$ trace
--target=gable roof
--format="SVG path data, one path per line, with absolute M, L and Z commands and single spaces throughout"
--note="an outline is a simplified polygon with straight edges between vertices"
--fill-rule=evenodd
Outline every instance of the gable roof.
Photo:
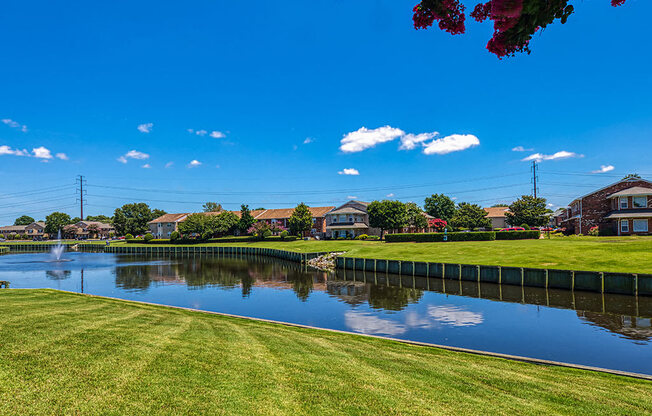
M 500 218 L 505 217 L 505 212 L 509 211 L 509 207 L 486 207 L 488 208 L 483 208 L 487 213 L 487 217 L 490 218 Z
M 631 187 L 612 194 L 607 197 L 610 198 L 624 196 L 651 195 L 652 193 L 652 187 L 650 188 L 638 186 L 634 186 L 636 187 Z
M 629 178 L 625 179 L 622 179 L 616 182 L 610 184 L 601 188 L 581 196 L 574 199 L 568 204 L 569 206 L 574 203 L 574 202 L 585 198 L 595 193 L 599 192 L 617 184 L 624 182 L 635 182 L 639 181 L 648 183 L 648 184 L 652 185 L 652 182 L 648 180 L 641 178 Z
M 285 219 L 290 218 L 295 209 L 296 208 L 284 208 L 282 209 L 272 209 L 264 210 L 261 214 L 253 217 L 257 220 Z M 334 207 L 330 206 L 328 207 L 310 207 L 308 208 L 313 218 L 314 217 L 323 217 L 327 212 L 331 211 Z
M 165 214 L 149 222 L 150 223 L 160 223 L 173 222 L 177 222 L 183 219 L 186 219 L 184 218 L 190 214 L 187 213 L 179 213 L 175 214 Z

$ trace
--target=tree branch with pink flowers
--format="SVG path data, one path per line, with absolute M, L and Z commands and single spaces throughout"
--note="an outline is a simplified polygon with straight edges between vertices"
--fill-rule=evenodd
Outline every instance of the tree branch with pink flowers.
M 529 43 L 536 32 L 559 19 L 563 25 L 574 11 L 571 0 L 490 0 L 484 3 L 478 3 L 469 15 L 477 22 L 493 21 L 494 30 L 492 38 L 488 41 L 486 48 L 500 59 L 507 56 L 513 56 L 517 53 L 531 53 Z M 458 0 L 423 0 L 413 8 L 413 19 L 415 29 L 426 29 L 436 22 L 440 29 L 455 35 L 465 33 L 466 7 Z M 611 5 L 615 7 L 623 5 L 626 0 L 611 0 Z

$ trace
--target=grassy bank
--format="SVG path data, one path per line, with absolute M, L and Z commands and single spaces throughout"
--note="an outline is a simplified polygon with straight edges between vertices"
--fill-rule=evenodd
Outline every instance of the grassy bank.
M 652 410 L 652 382 L 579 370 L 535 365 L 356 336 L 282 326 L 238 319 L 45 290 L 1 290 L 0 295 L 0 329 L 0 414 L 410 414 L 442 413 L 449 414 L 649 414 Z
M 373 241 L 355 241 L 347 240 L 239 243 L 217 244 L 227 246 L 255 246 L 301 252 L 342 251 L 346 252 L 346 256 L 356 257 L 419 261 L 511 266 L 518 267 L 551 268 L 613 272 L 652 273 L 652 237 L 558 237 L 550 239 L 534 240 L 416 243 L 389 243 Z

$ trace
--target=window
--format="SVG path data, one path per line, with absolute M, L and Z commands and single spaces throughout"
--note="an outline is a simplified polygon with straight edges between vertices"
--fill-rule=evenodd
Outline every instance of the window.
M 621 232 L 624 233 L 628 233 L 629 231 L 629 225 L 628 220 L 621 220 L 620 222 Z
M 628 207 L 628 198 L 626 197 L 619 197 L 619 205 L 620 209 L 627 209 Z
M 316 218 L 312 218 L 313 225 L 315 223 L 316 223 L 317 218 L 316 220 Z
M 648 232 L 648 220 L 646 219 L 637 219 L 633 220 L 633 232 Z
M 636 196 L 632 198 L 632 202 L 633 208 L 646 208 L 647 206 L 647 196 Z

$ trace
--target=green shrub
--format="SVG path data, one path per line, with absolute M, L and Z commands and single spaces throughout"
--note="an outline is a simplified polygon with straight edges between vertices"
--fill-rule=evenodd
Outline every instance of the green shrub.
M 526 230 L 531 230 L 531 228 L 527 223 L 526 225 L 525 223 L 520 226 Z
M 386 242 L 390 243 L 393 242 L 443 242 L 445 234 L 443 233 L 399 233 L 397 234 L 387 234 L 385 237 Z M 455 232 L 447 234 L 447 241 L 491 241 L 496 239 L 497 232 L 489 231 L 487 232 L 483 231 L 481 232 Z
M 154 237 L 151 233 L 147 233 L 144 237 L 145 242 L 149 242 L 154 239 Z
M 598 236 L 599 234 L 599 228 L 598 226 L 594 226 L 589 229 L 589 233 L 587 233 L 591 236 Z
M 128 240 L 130 240 L 134 238 L 132 234 L 129 233 L 125 235 L 125 239 Z
M 496 240 L 512 240 L 533 239 L 539 239 L 540 235 L 540 231 L 536 230 L 532 230 L 528 231 L 512 231 L 496 232 Z
M 380 240 L 380 236 L 372 235 L 370 236 L 368 236 L 366 240 L 369 241 L 376 241 Z
M 180 233 L 177 231 L 173 231 L 170 236 L 170 240 L 173 241 L 175 241 L 179 239 L 180 237 Z
M 283 241 L 284 240 L 289 236 L 289 232 L 286 230 L 285 230 L 280 233 L 280 237 Z
M 0 239 L 4 239 L 5 238 L 4 234 L 0 234 Z
M 264 238 L 268 238 L 268 237 L 272 236 L 272 231 L 268 229 L 263 232 L 263 236 Z
M 366 234 L 361 234 L 358 236 L 354 238 L 357 240 L 366 240 L 370 237 Z

